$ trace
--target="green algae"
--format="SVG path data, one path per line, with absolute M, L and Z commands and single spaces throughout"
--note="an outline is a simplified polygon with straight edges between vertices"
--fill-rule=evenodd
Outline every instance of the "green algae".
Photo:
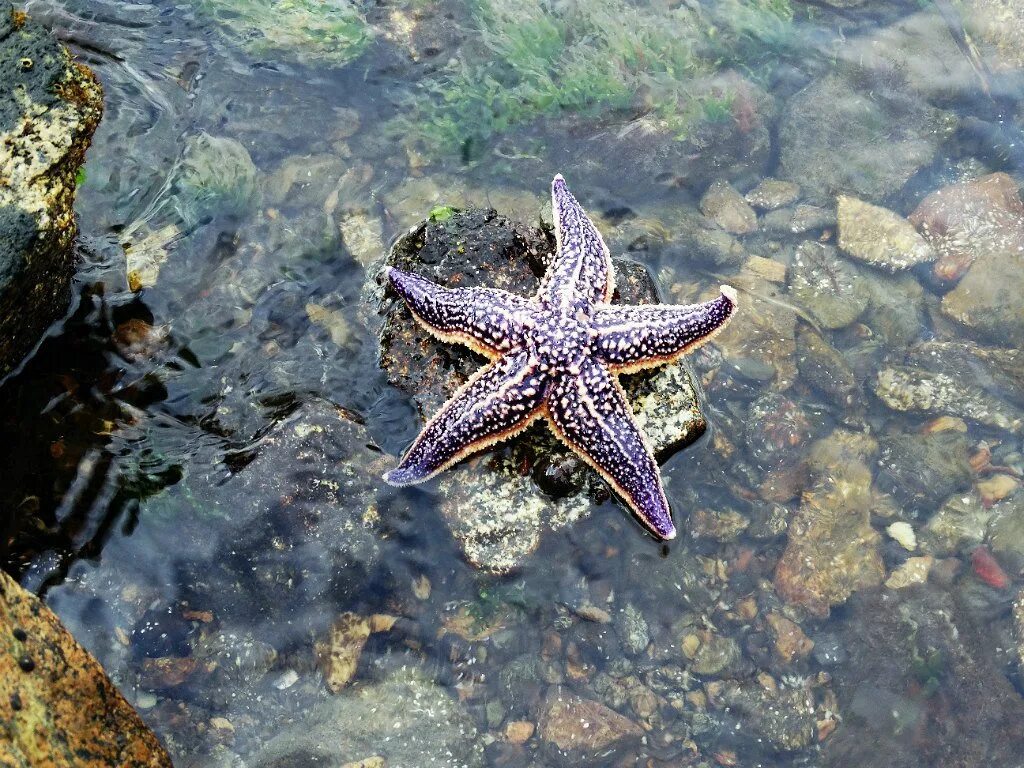
M 411 105 L 413 114 L 401 122 L 402 131 L 421 141 L 431 154 L 460 154 L 470 160 L 481 147 L 511 130 L 543 119 L 573 121 L 653 114 L 681 140 L 697 122 L 731 120 L 733 99 L 709 85 L 709 77 L 726 65 L 753 72 L 769 54 L 793 45 L 793 11 L 788 0 L 723 0 L 709 7 L 641 7 L 622 1 L 564 4 L 540 0 L 471 0 L 471 24 L 480 45 L 467 47 L 445 73 L 422 84 L 427 95 Z

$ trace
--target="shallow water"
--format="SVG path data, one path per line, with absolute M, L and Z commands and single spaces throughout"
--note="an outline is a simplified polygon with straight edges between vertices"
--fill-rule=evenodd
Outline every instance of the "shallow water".
M 29 4 L 103 80 L 107 103 L 78 194 L 81 261 L 72 309 L 24 366 L 0 385 L 0 460 L 9 537 L 4 566 L 45 599 L 105 667 L 182 766 L 316 764 L 308 742 L 327 721 L 333 765 L 382 754 L 389 766 L 418 764 L 395 741 L 430 744 L 432 764 L 560 765 L 544 715 L 557 685 L 618 712 L 643 729 L 582 765 L 1023 765 L 1022 634 L 1012 615 L 1024 564 L 1024 460 L 1018 415 L 1024 403 L 1024 364 L 974 350 L 1018 350 L 1024 337 L 1023 279 L 1011 267 L 1001 309 L 973 308 L 963 323 L 944 300 L 963 273 L 954 254 L 895 275 L 836 252 L 836 195 L 844 192 L 907 217 L 936 189 L 998 171 L 1024 181 L 1021 126 L 1023 17 L 1003 19 L 997 3 L 711 3 L 387 2 L 356 7 L 338 28 L 286 11 L 261 28 L 247 2 L 40 1 Z M 649 539 L 612 499 L 590 501 L 586 518 L 545 535 L 511 575 L 484 574 L 467 562 L 444 520 L 442 488 L 388 489 L 376 480 L 420 428 L 416 404 L 380 371 L 373 275 L 389 244 L 440 205 L 483 205 L 532 224 L 543 216 L 548 181 L 562 171 L 614 250 L 651 270 L 666 301 L 689 303 L 727 279 L 741 288 L 747 316 L 693 362 L 706 391 L 707 435 L 662 465 L 681 536 L 668 546 Z M 798 196 L 701 250 L 699 200 L 720 179 L 746 194 L 767 176 L 797 182 Z M 332 695 L 318 667 L 315 644 L 343 613 L 398 618 L 370 636 L 349 687 Z M 467 728 L 436 727 L 434 743 L 411 724 L 374 724 L 373 706 L 409 710 L 408 689 L 388 686 L 407 667 L 423 671 L 415 689 L 445 695 Z M 952 389 L 910 409 L 879 393 L 878 371 L 940 372 Z M 301 443 L 325 400 L 347 410 L 360 425 L 354 436 Z M 1016 242 L 1024 217 L 1014 206 L 968 242 Z M 337 472 L 345 489 L 338 507 L 296 491 Z M 890 579 L 912 557 L 930 557 L 928 583 L 899 588 Z M 994 246 L 969 269 L 985 291 L 984 271 L 1005 255 Z M 912 552 L 886 530 L 906 522 L 919 540 Z M 518 744 L 526 721 L 542 729 Z

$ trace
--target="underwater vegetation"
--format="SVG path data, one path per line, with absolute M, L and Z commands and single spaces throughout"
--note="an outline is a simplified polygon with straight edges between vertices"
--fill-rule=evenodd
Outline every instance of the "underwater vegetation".
M 411 105 L 412 115 L 401 121 L 401 130 L 420 140 L 431 154 L 473 155 L 476 148 L 514 128 L 542 119 L 596 120 L 600 116 L 629 117 L 652 113 L 681 139 L 698 120 L 719 120 L 730 114 L 731 99 L 707 83 L 707 78 L 728 65 L 755 77 L 770 53 L 774 58 L 794 45 L 794 12 L 788 0 L 726 0 L 704 7 L 690 5 L 642 7 L 620 0 L 605 2 L 552 3 L 546 0 L 470 0 L 472 43 L 442 74 L 421 84 L 429 98 L 418 97 Z

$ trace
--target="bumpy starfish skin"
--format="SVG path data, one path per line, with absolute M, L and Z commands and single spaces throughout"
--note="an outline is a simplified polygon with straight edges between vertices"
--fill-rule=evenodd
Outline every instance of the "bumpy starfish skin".
M 387 267 L 385 275 L 419 322 L 438 339 L 466 345 L 492 361 L 464 384 L 428 423 L 395 468 L 383 478 L 394 486 L 423 482 L 471 454 L 520 432 L 543 416 L 557 435 L 612 486 L 647 529 L 661 539 L 673 539 L 676 533 L 653 452 L 637 426 L 616 374 L 664 365 L 701 345 L 718 333 L 736 312 L 736 293 L 726 285 L 717 299 L 694 305 L 613 306 L 608 304 L 614 291 L 614 275 L 609 251 L 596 228 L 558 174 L 551 183 L 557 253 L 536 295 L 531 300 L 504 291 L 482 288 L 447 289 L 410 273 Z

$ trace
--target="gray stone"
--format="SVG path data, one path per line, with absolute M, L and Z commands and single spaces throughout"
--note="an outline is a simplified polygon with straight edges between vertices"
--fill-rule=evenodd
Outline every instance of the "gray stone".
M 866 308 L 869 298 L 868 290 L 854 266 L 840 257 L 834 247 L 810 241 L 806 241 L 799 246 L 794 256 L 789 277 L 790 294 L 821 326 L 831 329 L 841 328 L 855 321 Z
M 799 185 L 793 182 L 770 178 L 765 178 L 760 181 L 757 186 L 746 194 L 744 199 L 753 207 L 761 210 L 770 211 L 793 204 L 799 199 L 800 193 Z
M 102 113 L 102 88 L 88 68 L 74 61 L 56 38 L 6 2 L 0 2 L 0 82 L 4 83 L 0 97 L 0 346 L 0 377 L 15 367 L 48 327 L 67 308 L 75 263 L 72 245 L 77 229 L 73 208 L 77 174 Z
M 710 186 L 701 199 L 700 204 L 701 212 L 728 233 L 736 235 L 749 234 L 757 229 L 757 216 L 753 209 L 731 185 L 723 181 L 717 181 Z
M 880 442 L 878 486 L 908 503 L 923 503 L 927 508 L 936 505 L 952 494 L 965 490 L 970 487 L 973 477 L 968 460 L 968 440 L 965 434 L 951 429 L 927 434 L 896 434 L 883 437 Z
M 892 410 L 933 415 L 948 415 L 1010 431 L 1018 431 L 1022 423 L 1022 414 L 1017 408 L 980 388 L 973 381 L 959 379 L 947 374 L 906 366 L 893 366 L 880 370 L 874 382 L 874 393 Z
M 917 170 L 931 162 L 940 143 L 956 124 L 951 117 L 929 106 L 918 96 L 888 87 L 879 87 L 861 91 L 847 77 L 831 74 L 813 83 L 792 97 L 786 107 L 779 131 L 781 169 L 784 177 L 798 183 L 809 199 L 822 203 L 829 202 L 838 194 L 851 194 L 873 202 L 899 190 Z
M 401 668 L 381 682 L 355 688 L 340 695 L 321 700 L 308 711 L 299 714 L 296 724 L 278 733 L 250 762 L 256 768 L 297 768 L 314 765 L 320 768 L 339 768 L 372 756 L 381 756 L 389 768 L 475 768 L 485 764 L 479 735 L 470 717 L 444 689 L 417 668 Z
M 839 195 L 837 203 L 837 214 L 839 233 L 839 247 L 848 255 L 873 266 L 896 272 L 936 259 L 931 247 L 917 231 L 910 222 L 889 210 L 846 195 Z
M 631 603 L 627 603 L 621 610 L 615 614 L 614 621 L 616 632 L 623 646 L 630 654 L 637 655 L 643 653 L 649 644 L 651 639 L 648 624 L 641 610 Z

